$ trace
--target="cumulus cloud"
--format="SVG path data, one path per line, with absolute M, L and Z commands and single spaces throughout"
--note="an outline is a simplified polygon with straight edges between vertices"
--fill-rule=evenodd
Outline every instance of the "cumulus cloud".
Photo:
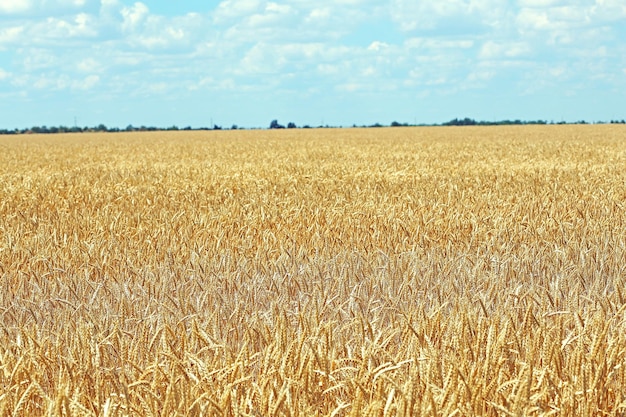
M 290 71 L 294 71 L 300 67 L 310 67 L 316 62 L 320 60 L 331 59 L 337 55 L 337 51 L 325 48 L 324 44 L 318 43 L 289 43 L 281 45 L 274 45 L 262 42 L 256 44 L 246 52 L 237 69 L 236 72 L 240 74 L 252 74 L 257 73 L 274 74 L 286 68 Z
M 76 66 L 79 72 L 88 73 L 100 72 L 103 67 L 101 63 L 97 60 L 93 58 L 89 57 L 80 60 Z
M 135 2 L 132 6 L 128 7 L 123 7 L 121 10 L 121 14 L 123 18 L 122 29 L 127 32 L 131 32 L 137 30 L 145 21 L 149 15 L 149 8 L 145 4 L 140 2 Z
M 536 6 L 537 1 L 529 2 L 523 2 L 529 4 L 520 9 L 517 15 L 516 24 L 523 30 L 567 30 L 588 27 L 594 27 L 603 26 L 615 21 L 626 18 L 626 3 L 619 0 L 597 0 L 591 4 L 585 3 L 581 4 L 571 3 L 562 4 L 558 2 L 548 2 L 540 7 Z
M 94 17 L 84 13 L 80 13 L 69 19 L 49 18 L 37 25 L 33 26 L 32 33 L 40 39 L 50 38 L 65 39 L 70 39 L 80 37 L 92 37 L 97 35 L 96 25 Z
M 4 50 L 8 46 L 17 43 L 21 39 L 23 34 L 25 31 L 25 27 L 20 25 L 16 26 L 13 26 L 0 29 L 0 50 Z
M 518 0 L 518 4 L 523 8 L 529 7 L 538 8 L 542 8 L 554 6 L 564 2 L 562 1 L 564 0 Z
M 490 40 L 484 43 L 481 48 L 478 56 L 483 59 L 495 59 L 504 57 L 509 58 L 521 57 L 530 53 L 531 52 L 531 48 L 529 44 L 525 42 L 498 42 Z
M 100 78 L 98 75 L 89 75 L 83 79 L 77 80 L 72 83 L 72 88 L 80 90 L 88 90 L 92 89 L 98 85 Z
M 215 21 L 219 23 L 222 23 L 236 19 L 240 19 L 244 17 L 256 14 L 262 9 L 262 2 L 259 0 L 225 0 L 220 3 L 213 14 Z
M 0 14 L 14 14 L 21 13 L 29 11 L 32 7 L 33 3 L 31 0 L 0 0 Z
M 95 10 L 100 7 L 100 0 L 0 0 L 0 14 L 30 16 L 34 15 L 50 17 L 51 16 L 58 16 L 65 13 L 75 12 L 88 9 Z
M 469 84 L 477 88 L 494 84 L 502 73 L 523 81 L 525 72 L 554 81 L 568 78 L 554 76 L 548 68 L 563 68 L 562 63 L 595 59 L 601 67 L 612 53 L 611 43 L 619 42 L 620 26 L 626 17 L 626 4 L 621 0 L 519 0 L 513 3 L 506 0 L 391 0 L 383 6 L 377 0 L 300 0 L 291 2 L 263 0 L 222 0 L 212 11 L 174 15 L 155 14 L 145 0 L 0 0 L 0 13 L 5 21 L 0 28 L 0 50 L 10 51 L 11 62 L 1 62 L 0 78 L 23 90 L 36 89 L 75 92 L 105 90 L 111 94 L 173 94 L 177 91 L 196 92 L 204 90 L 238 92 L 287 90 L 352 92 L 413 91 L 414 97 L 460 91 Z M 580 65 L 578 71 L 587 75 L 591 72 L 621 74 L 624 60 L 612 69 L 593 69 Z
M 23 51 L 20 56 L 23 70 L 28 73 L 39 72 L 57 68 L 60 64 L 61 61 L 57 55 L 48 49 L 42 48 L 33 48 Z
M 509 6 L 507 0 L 451 0 L 447 1 L 433 0 L 414 1 L 410 0 L 391 0 L 391 16 L 403 31 L 426 30 L 433 30 L 443 25 L 447 22 L 454 22 L 455 26 L 460 24 L 470 27 L 474 25 L 495 26 L 499 25 Z
M 434 49 L 438 50 L 445 49 L 467 49 L 473 47 L 475 42 L 473 40 L 457 39 L 453 40 L 447 39 L 430 38 L 422 37 L 415 37 L 405 40 L 404 45 L 409 49 Z

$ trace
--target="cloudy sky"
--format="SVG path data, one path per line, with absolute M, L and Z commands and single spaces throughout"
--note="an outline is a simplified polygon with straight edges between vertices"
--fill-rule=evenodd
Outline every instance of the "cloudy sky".
M 71 125 L 138 126 L 207 126 L 212 123 L 224 126 L 267 127 L 272 119 L 304 125 L 343 125 L 398 122 L 439 123 L 459 116 L 493 121 L 507 118 L 588 121 L 626 118 L 626 2 L 622 0 L 291 0 L 156 0 L 0 0 L 0 128 Z

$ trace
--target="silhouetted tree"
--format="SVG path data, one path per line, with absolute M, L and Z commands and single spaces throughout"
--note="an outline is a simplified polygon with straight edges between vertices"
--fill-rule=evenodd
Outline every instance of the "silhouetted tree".
M 276 120 L 272 120 L 272 122 L 270 124 L 270 129 L 284 129 L 284 126 L 279 124 L 278 121 L 279 120 L 274 119 Z
M 393 121 L 391 124 L 392 127 L 399 127 L 408 126 L 408 124 L 406 123 L 400 123 L 396 121 Z

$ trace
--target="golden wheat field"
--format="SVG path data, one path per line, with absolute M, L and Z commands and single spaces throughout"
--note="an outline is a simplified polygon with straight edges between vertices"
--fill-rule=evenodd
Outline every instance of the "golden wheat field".
M 626 127 L 606 126 L 557 126 L 127 133 L 0 137 L 0 416 L 625 416 L 626 408 Z

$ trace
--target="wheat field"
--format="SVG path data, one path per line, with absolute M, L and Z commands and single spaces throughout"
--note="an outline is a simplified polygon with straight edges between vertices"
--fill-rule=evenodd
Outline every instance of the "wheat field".
M 122 133 L 0 137 L 0 416 L 625 416 L 626 404 L 626 127 L 606 126 L 555 126 Z

